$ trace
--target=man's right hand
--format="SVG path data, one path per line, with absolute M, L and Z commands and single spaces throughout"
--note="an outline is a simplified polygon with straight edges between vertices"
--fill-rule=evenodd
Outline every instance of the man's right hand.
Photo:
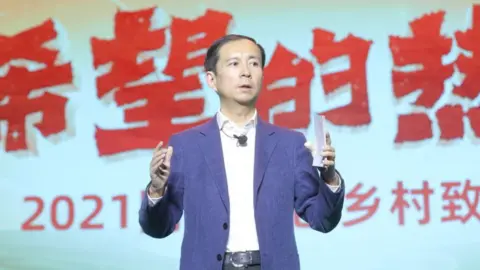
M 164 192 L 170 172 L 171 159 L 173 152 L 173 147 L 170 146 L 167 148 L 162 147 L 164 142 L 160 142 L 155 149 L 153 155 L 150 165 L 150 171 L 151 183 L 148 192 L 150 197 L 157 198 L 163 196 Z

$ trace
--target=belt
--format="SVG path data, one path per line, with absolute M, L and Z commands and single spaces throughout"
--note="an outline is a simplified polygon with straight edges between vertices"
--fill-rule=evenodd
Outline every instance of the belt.
M 235 267 L 243 267 L 247 266 L 260 265 L 261 260 L 261 256 L 259 251 L 247 251 L 243 252 L 226 252 L 224 258 L 224 265 L 231 265 Z

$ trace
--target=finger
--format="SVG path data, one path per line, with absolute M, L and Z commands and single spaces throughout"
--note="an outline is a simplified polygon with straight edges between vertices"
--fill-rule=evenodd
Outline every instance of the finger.
M 334 147 L 330 146 L 331 145 L 328 145 L 324 146 L 322 150 L 325 151 L 330 151 L 335 152 L 335 151 Z
M 157 170 L 164 162 L 164 158 L 162 158 L 160 159 L 154 160 L 152 163 L 152 170 Z
M 169 166 L 168 166 L 164 163 L 162 163 L 157 166 L 151 168 L 151 173 L 158 175 L 162 175 L 162 176 L 167 174 L 169 170 Z
M 157 171 L 162 175 L 164 175 L 170 171 L 170 164 L 164 161 L 164 162 L 160 164 Z
M 164 163 L 163 162 L 160 166 L 160 170 L 163 171 L 167 171 L 170 167 L 168 164 Z
M 163 141 L 160 141 L 155 148 L 154 152 L 156 152 L 161 150 L 163 145 Z
M 329 151 L 322 151 L 322 152 L 321 156 L 326 157 L 335 157 L 335 152 Z
M 166 156 L 166 151 L 164 152 L 157 152 L 153 157 L 151 161 L 151 165 L 153 166 L 157 166 L 165 160 Z
M 152 163 L 156 162 L 161 159 L 165 159 L 166 155 L 166 149 L 164 149 L 160 150 L 161 151 L 155 153 L 152 159 Z
M 166 151 L 165 153 L 159 154 L 154 156 L 152 159 L 150 164 L 152 169 L 154 170 L 158 169 L 161 164 L 165 162 L 166 156 Z
M 330 146 L 326 146 L 322 149 L 322 153 L 323 152 L 335 153 L 335 151 L 334 147 Z
M 323 162 L 324 165 L 327 166 L 332 166 L 336 163 L 334 161 L 326 159 L 324 159 Z
M 325 135 L 326 140 L 326 144 L 327 146 L 331 145 L 331 140 L 330 133 L 328 132 L 326 132 L 326 137 Z
M 154 153 L 154 156 L 158 156 L 165 155 L 167 153 L 167 149 L 166 148 L 162 148 L 158 150 Z
M 171 146 L 169 146 L 167 150 L 165 158 L 165 162 L 163 163 L 167 163 L 165 164 L 170 165 L 171 158 L 173 154 L 173 147 Z
M 162 176 L 166 174 L 168 172 L 165 170 L 160 169 L 156 171 L 158 173 L 156 174 L 162 175 Z
M 166 149 L 162 149 L 159 153 L 158 151 L 154 158 L 155 159 L 165 159 L 166 157 L 167 152 Z
M 336 152 L 334 148 L 330 146 L 327 146 L 323 148 L 322 151 L 323 152 L 330 152 L 334 153 Z

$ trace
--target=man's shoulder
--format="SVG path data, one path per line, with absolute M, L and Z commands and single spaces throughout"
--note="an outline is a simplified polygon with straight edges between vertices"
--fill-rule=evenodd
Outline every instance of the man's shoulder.
M 291 140 L 305 140 L 305 135 L 299 131 L 283 127 L 273 124 L 266 122 L 264 123 L 269 126 L 270 130 L 271 129 L 281 137 L 284 139 Z
M 205 119 L 198 124 L 192 127 L 184 129 L 184 130 L 178 132 L 171 135 L 170 140 L 179 143 L 190 141 L 196 137 L 201 130 L 205 129 L 207 125 L 212 124 L 209 122 L 213 119 Z

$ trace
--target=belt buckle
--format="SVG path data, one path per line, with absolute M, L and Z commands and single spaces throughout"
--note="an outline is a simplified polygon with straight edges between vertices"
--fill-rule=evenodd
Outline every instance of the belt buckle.
M 252 253 L 247 251 L 248 252 L 232 252 L 231 256 L 230 257 L 230 262 L 233 266 L 237 268 L 240 267 L 244 267 L 246 266 L 253 261 L 253 258 Z M 249 263 L 236 263 L 236 262 L 235 258 L 239 258 L 235 255 L 240 255 L 240 257 L 243 257 L 242 254 L 248 254 Z

